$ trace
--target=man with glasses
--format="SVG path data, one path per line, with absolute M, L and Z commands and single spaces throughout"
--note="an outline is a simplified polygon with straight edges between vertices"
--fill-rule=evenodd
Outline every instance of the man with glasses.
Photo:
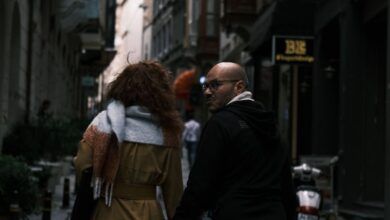
M 251 92 L 247 91 L 248 81 L 246 74 L 242 67 L 236 63 L 222 62 L 211 68 L 207 75 L 203 90 L 209 110 L 213 115 L 208 121 L 203 129 L 198 147 L 197 157 L 190 173 L 186 188 L 179 206 L 176 210 L 174 220 L 184 220 L 199 219 L 203 212 L 209 211 L 211 219 L 230 220 L 246 220 L 263 219 L 282 220 L 294 218 L 295 210 L 295 197 L 291 179 L 288 149 L 281 142 L 280 137 L 273 114 L 266 111 L 261 104 L 253 100 Z

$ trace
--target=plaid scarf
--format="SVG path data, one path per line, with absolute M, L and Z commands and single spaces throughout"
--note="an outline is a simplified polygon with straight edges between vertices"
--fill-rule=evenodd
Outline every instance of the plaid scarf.
M 123 104 L 119 101 L 114 100 L 109 103 L 106 110 L 99 113 L 92 121 L 84 133 L 83 138 L 92 148 L 93 172 L 92 184 L 95 199 L 99 198 L 102 190 L 102 186 L 106 188 L 104 190 L 105 204 L 111 207 L 112 193 L 114 185 L 114 181 L 119 167 L 120 160 L 119 153 L 119 148 L 124 141 L 158 145 L 162 146 L 164 141 L 162 130 L 158 124 L 158 120 L 144 107 L 140 106 L 132 106 L 125 108 Z

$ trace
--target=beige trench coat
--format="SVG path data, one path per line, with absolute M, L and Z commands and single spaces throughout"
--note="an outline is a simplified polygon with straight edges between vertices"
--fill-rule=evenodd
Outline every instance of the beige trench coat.
M 183 185 L 181 165 L 181 149 L 144 144 L 124 142 L 120 148 L 120 166 L 114 184 L 114 193 L 111 207 L 107 207 L 104 203 L 104 198 L 100 198 L 93 214 L 93 220 L 157 220 L 164 219 L 162 209 L 156 199 L 155 191 L 157 186 L 161 186 L 162 192 L 167 213 L 169 219 L 173 217 L 176 208 L 181 198 L 183 190 Z M 74 161 L 77 176 L 80 176 L 82 170 L 92 166 L 92 159 L 91 148 L 83 139 L 80 143 L 79 149 Z M 119 193 L 115 194 L 116 188 L 120 188 Z M 152 195 L 150 192 L 149 188 L 153 189 Z

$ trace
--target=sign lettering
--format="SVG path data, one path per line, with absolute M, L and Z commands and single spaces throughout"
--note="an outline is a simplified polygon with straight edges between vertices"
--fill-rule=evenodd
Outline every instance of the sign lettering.
M 313 40 L 311 37 L 293 36 L 273 36 L 273 63 L 314 63 L 313 46 Z

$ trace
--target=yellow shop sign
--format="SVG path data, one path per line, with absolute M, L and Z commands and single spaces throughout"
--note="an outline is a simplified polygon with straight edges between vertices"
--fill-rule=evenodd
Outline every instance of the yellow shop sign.
M 301 63 L 305 63 L 309 64 L 314 62 L 313 41 L 313 37 L 301 36 L 282 36 L 274 35 L 272 39 L 272 59 L 274 64 L 283 63 L 293 63 L 297 64 Z

